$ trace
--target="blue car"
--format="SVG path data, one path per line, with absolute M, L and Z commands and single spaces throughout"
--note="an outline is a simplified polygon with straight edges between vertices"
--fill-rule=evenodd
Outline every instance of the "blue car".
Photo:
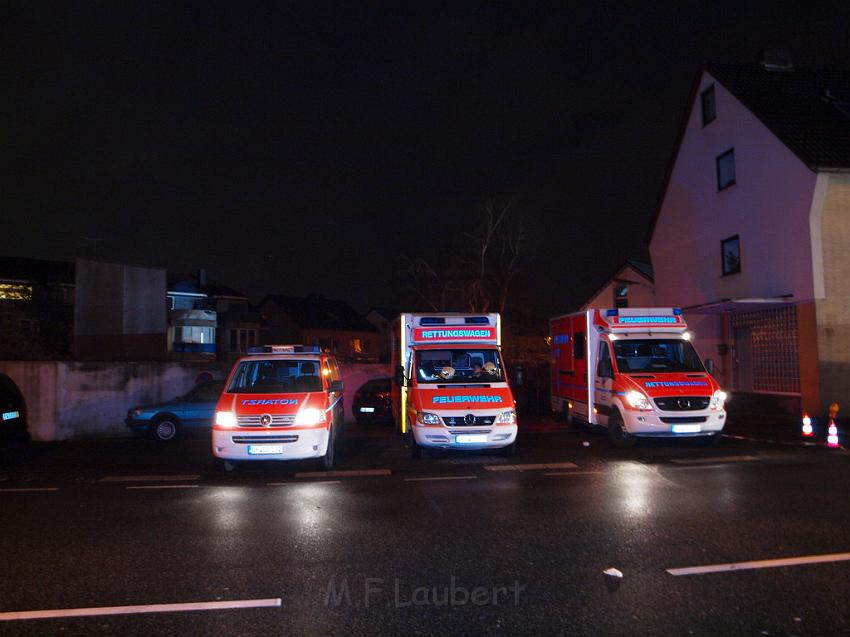
M 136 434 L 150 434 L 156 439 L 164 442 L 173 440 L 182 428 L 210 428 L 214 419 L 216 404 L 223 389 L 224 381 L 206 381 L 198 384 L 185 395 L 163 403 L 134 407 L 128 411 L 125 423 Z

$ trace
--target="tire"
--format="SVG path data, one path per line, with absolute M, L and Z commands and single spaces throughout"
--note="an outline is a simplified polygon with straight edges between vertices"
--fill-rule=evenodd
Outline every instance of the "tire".
M 168 442 L 172 441 L 177 437 L 179 426 L 179 422 L 176 418 L 166 417 L 160 417 L 153 422 L 151 426 L 151 433 L 156 440 L 162 442 Z
M 336 430 L 332 424 L 328 437 L 328 445 L 325 454 L 322 459 L 322 466 L 327 470 L 333 469 L 335 458 L 335 440 Z
M 611 445 L 616 448 L 629 448 L 634 446 L 637 442 L 637 438 L 627 432 L 623 423 L 622 416 L 615 409 L 609 418 L 608 427 L 608 438 Z

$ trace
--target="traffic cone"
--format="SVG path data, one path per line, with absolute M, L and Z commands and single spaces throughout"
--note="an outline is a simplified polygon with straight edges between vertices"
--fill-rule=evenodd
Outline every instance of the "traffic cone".
M 832 402 L 829 407 L 829 421 L 827 443 L 829 447 L 839 447 L 837 427 L 835 423 L 839 409 L 839 404 L 836 402 Z
M 805 411 L 802 420 L 802 432 L 803 436 L 809 437 L 813 435 L 813 429 L 811 417 Z

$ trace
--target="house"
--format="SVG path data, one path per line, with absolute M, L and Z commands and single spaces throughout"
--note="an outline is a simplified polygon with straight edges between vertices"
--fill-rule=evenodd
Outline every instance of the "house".
M 382 307 L 373 306 L 365 315 L 366 320 L 374 326 L 378 331 L 380 336 L 378 352 L 380 362 L 389 362 L 390 354 L 393 322 L 400 316 L 400 312 Z
M 0 359 L 28 359 L 69 358 L 72 352 L 75 263 L 0 256 Z
M 709 64 L 698 71 L 652 227 L 649 247 L 654 270 L 656 305 L 683 307 L 702 356 L 713 360 L 719 381 L 736 392 L 769 394 L 799 409 L 822 415 L 829 401 L 850 402 L 850 241 L 850 71 L 805 69 L 768 61 L 760 64 Z
M 581 307 L 581 310 L 603 308 L 647 307 L 655 307 L 655 298 L 652 266 L 643 262 L 627 259 Z
M 377 328 L 343 301 L 327 299 L 321 296 L 299 297 L 276 295 L 268 295 L 259 303 L 262 325 L 262 344 L 277 344 L 296 343 L 322 346 L 323 350 L 332 353 L 342 360 L 376 362 L 380 352 L 380 335 Z

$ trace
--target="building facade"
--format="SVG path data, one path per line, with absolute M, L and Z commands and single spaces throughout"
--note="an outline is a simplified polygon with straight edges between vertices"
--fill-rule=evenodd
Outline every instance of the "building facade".
M 733 391 L 774 395 L 792 408 L 821 414 L 830 400 L 850 400 L 850 285 L 850 73 L 755 65 L 709 65 L 698 73 L 649 240 L 657 305 L 684 308 L 701 354 L 714 362 L 717 378 Z

